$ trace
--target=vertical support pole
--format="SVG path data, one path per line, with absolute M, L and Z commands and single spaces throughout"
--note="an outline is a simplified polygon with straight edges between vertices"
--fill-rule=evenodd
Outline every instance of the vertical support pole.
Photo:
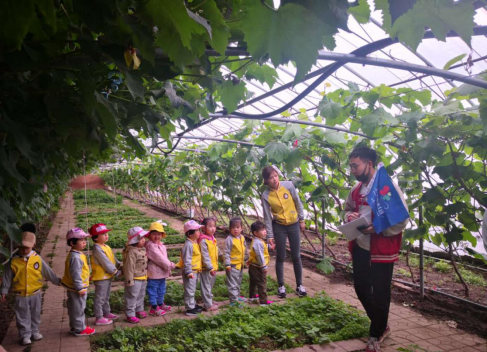
M 325 197 L 323 197 L 322 200 L 322 245 L 322 258 L 324 261 L 326 257 L 326 253 L 325 249 L 326 249 L 325 245 L 326 241 L 325 228 Z M 324 181 L 325 170 L 325 166 L 323 164 L 323 175 L 322 173 L 323 181 Z
M 424 250 L 423 246 L 424 242 L 424 236 L 421 236 L 420 241 L 419 239 L 420 253 L 420 261 L 419 265 L 420 273 L 420 299 L 424 299 Z M 423 210 L 422 206 L 419 206 L 419 226 L 423 226 Z M 421 182 L 422 178 L 421 177 L 421 172 L 419 175 L 419 181 Z

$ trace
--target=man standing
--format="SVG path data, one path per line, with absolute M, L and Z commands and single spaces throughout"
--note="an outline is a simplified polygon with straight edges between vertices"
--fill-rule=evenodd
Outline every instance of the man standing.
M 349 248 L 352 255 L 354 287 L 357 295 L 371 321 L 369 339 L 365 352 L 373 352 L 380 351 L 380 343 L 390 335 L 391 331 L 388 325 L 388 318 L 391 295 L 391 285 L 394 262 L 398 260 L 403 230 L 407 224 L 407 219 L 387 228 L 380 233 L 376 233 L 373 224 L 374 215 L 371 207 L 366 200 L 376 172 L 377 152 L 367 147 L 357 147 L 349 156 L 349 165 L 352 173 L 359 183 L 353 187 L 346 201 L 344 221 L 349 222 L 364 216 L 370 226 L 360 231 L 363 233 L 355 240 L 349 243 Z M 393 184 L 404 205 L 407 209 L 403 194 L 399 188 Z

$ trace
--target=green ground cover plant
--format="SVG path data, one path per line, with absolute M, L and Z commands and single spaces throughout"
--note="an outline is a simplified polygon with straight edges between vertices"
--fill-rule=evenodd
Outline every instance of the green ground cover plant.
M 322 343 L 368 336 L 368 319 L 360 312 L 323 294 L 311 298 L 291 299 L 286 304 L 265 307 L 237 309 L 231 308 L 217 315 L 209 317 L 202 316 L 192 320 L 175 319 L 166 324 L 151 328 L 139 327 L 124 329 L 118 328 L 109 333 L 97 336 L 92 339 L 92 350 L 97 352 L 116 351 L 131 352 L 135 351 L 146 352 L 192 351 L 197 352 L 215 351 L 226 352 L 243 351 L 262 352 L 297 347 L 307 344 Z

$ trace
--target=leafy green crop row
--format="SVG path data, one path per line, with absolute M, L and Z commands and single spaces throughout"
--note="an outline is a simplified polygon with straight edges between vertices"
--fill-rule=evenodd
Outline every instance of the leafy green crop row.
M 232 308 L 212 317 L 199 317 L 193 320 L 173 320 L 166 324 L 152 328 L 140 327 L 124 329 L 118 328 L 109 333 L 92 338 L 92 350 L 99 352 L 116 351 L 123 352 L 164 352 L 188 351 L 199 352 L 217 351 L 222 352 L 247 351 L 260 352 L 297 347 L 310 344 L 364 337 L 368 335 L 368 319 L 360 312 L 323 294 L 311 298 L 291 299 L 285 304 L 265 307 L 240 309 Z

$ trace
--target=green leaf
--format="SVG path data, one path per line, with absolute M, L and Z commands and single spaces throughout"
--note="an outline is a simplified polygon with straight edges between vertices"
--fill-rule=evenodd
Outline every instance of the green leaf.
M 297 148 L 293 148 L 285 160 L 286 166 L 286 170 L 289 174 L 290 173 L 296 168 L 300 167 L 303 156 L 302 152 L 298 149 Z
M 348 13 L 352 15 L 357 21 L 358 22 L 364 24 L 368 22 L 370 17 L 371 12 L 370 7 L 367 1 L 368 0 L 359 0 L 357 6 L 351 7 L 348 9 Z
M 268 144 L 265 146 L 264 151 L 268 156 L 269 158 L 273 159 L 276 163 L 280 163 L 285 160 L 288 156 L 290 152 L 290 151 L 286 145 L 281 142 L 272 142 Z
M 255 79 L 262 83 L 266 83 L 271 89 L 276 82 L 279 77 L 275 69 L 267 65 L 260 66 L 257 64 L 252 64 L 245 74 L 246 78 L 252 80 L 250 79 Z
M 111 140 L 115 140 L 117 133 L 118 127 L 117 116 L 116 112 L 108 101 L 102 95 L 95 91 L 95 95 L 98 102 L 96 105 L 96 109 L 102 121 L 104 129 L 107 135 Z
M 324 133 L 326 141 L 333 144 L 341 144 L 343 145 L 347 143 L 347 141 L 345 138 L 345 134 L 342 132 L 341 132 L 329 130 Z
M 375 0 L 376 9 L 382 10 L 383 16 L 383 29 L 393 38 L 398 37 L 400 41 L 416 50 L 424 35 L 425 27 L 431 28 L 432 32 L 438 40 L 445 41 L 447 33 L 454 31 L 470 46 L 471 38 L 475 24 L 473 18 L 475 10 L 473 5 L 476 0 L 467 0 L 458 2 L 451 0 L 417 0 L 413 8 L 406 12 L 394 22 L 391 17 L 389 4 L 389 0 Z
M 415 229 L 406 229 L 404 232 L 404 239 L 408 240 L 411 243 L 415 242 L 414 241 L 424 237 L 427 233 L 428 229 L 428 226 L 424 225 L 423 225 Z
M 224 83 L 219 91 L 221 101 L 223 105 L 226 109 L 229 114 L 235 111 L 240 101 L 244 100 L 246 91 L 245 84 L 246 83 L 242 82 L 235 84 L 230 80 Z
M 300 137 L 303 131 L 303 128 L 297 124 L 289 124 L 286 129 L 282 137 L 281 136 L 281 141 L 285 142 L 287 141 L 294 140 Z
M 301 80 L 316 61 L 319 49 L 323 47 L 322 36 L 329 31 L 326 25 L 311 12 L 299 5 L 290 3 L 282 6 L 275 11 L 263 5 L 257 0 L 249 0 L 247 11 L 241 21 L 241 26 L 245 34 L 244 40 L 248 45 L 248 50 L 256 61 L 264 60 L 267 54 L 275 67 L 292 61 L 296 62 L 297 71 L 294 82 Z
M 362 127 L 362 131 L 369 136 L 373 136 L 375 131 L 377 127 L 388 124 L 394 124 L 398 122 L 396 118 L 382 108 L 378 108 L 370 114 L 364 117 L 360 121 Z
M 31 0 L 22 1 L 22 2 L 11 0 L 6 0 L 2 2 L 2 9 L 0 12 L 0 46 L 5 47 L 10 49 L 14 48 L 19 49 L 24 38 L 27 34 L 31 23 L 36 17 L 35 10 L 35 2 Z
M 444 65 L 443 70 L 447 70 L 454 64 L 462 60 L 467 54 L 462 54 L 455 57 L 450 60 Z
M 336 103 L 332 100 L 325 96 L 319 103 L 317 111 L 319 115 L 325 117 L 327 121 L 336 119 L 342 115 L 342 105 Z
M 317 264 L 317 269 L 318 269 L 327 275 L 328 275 L 334 272 L 335 270 L 334 266 L 331 263 L 331 259 L 329 258 L 324 258 L 326 259 Z
M 199 14 L 206 19 L 211 23 L 212 31 L 212 36 L 211 41 L 212 47 L 223 56 L 228 45 L 228 41 L 231 35 L 221 12 L 218 8 L 216 2 L 213 0 L 201 0 L 199 4 L 203 3 L 197 9 L 202 12 Z M 198 3 L 193 2 L 197 7 Z

